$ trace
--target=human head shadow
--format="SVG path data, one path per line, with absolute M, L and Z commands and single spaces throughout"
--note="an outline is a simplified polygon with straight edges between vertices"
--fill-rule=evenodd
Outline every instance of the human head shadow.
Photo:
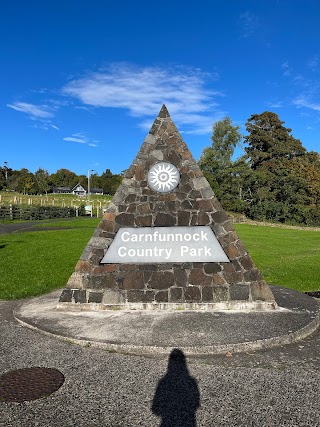
M 152 405 L 152 412 L 163 419 L 159 427 L 196 427 L 196 412 L 200 404 L 200 394 L 197 382 L 189 373 L 184 353 L 179 349 L 173 349 L 169 357 L 167 372 L 160 380 L 157 386 Z

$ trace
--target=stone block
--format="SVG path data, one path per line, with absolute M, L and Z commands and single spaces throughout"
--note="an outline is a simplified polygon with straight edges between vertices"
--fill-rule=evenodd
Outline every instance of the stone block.
M 176 287 L 169 289 L 169 302 L 174 303 L 179 302 L 183 302 L 184 300 L 183 292 L 182 288 Z
M 187 285 L 188 281 L 187 274 L 184 268 L 175 268 L 173 269 L 174 275 L 174 281 L 176 286 L 184 287 Z
M 245 270 L 249 270 L 253 268 L 254 266 L 252 261 L 249 255 L 246 255 L 240 258 L 239 257 L 239 262 L 241 265 Z
M 244 279 L 249 282 L 259 281 L 262 280 L 262 275 L 260 271 L 256 268 L 254 268 L 250 270 L 245 272 L 244 275 Z
M 144 283 L 143 274 L 142 272 L 138 270 L 139 271 L 134 271 L 127 274 L 124 279 L 123 282 L 123 286 L 122 284 L 123 289 L 143 289 L 144 287 Z
M 190 271 L 189 278 L 188 280 L 191 285 L 203 286 L 207 286 L 211 284 L 212 282 L 212 278 L 209 276 L 205 275 L 202 268 L 197 268 Z
M 75 303 L 85 303 L 87 302 L 87 298 L 86 291 L 87 290 L 75 289 L 73 293 L 73 295 Z
M 89 303 L 101 303 L 103 298 L 103 293 L 101 292 L 89 292 L 88 304 Z
M 249 301 L 249 285 L 247 284 L 236 284 L 234 285 L 230 285 L 229 290 L 230 296 L 230 300 L 234 301 L 235 300 Z
M 213 207 L 212 204 L 211 199 L 202 199 L 198 201 L 199 210 L 201 210 L 207 212 L 211 212 Z
M 127 204 L 127 205 L 136 201 L 137 197 L 135 194 L 129 194 L 125 199 L 125 204 Z
M 125 298 L 124 293 L 125 291 L 116 290 L 110 289 L 106 289 L 105 291 L 104 289 L 102 303 L 105 304 L 118 304 L 125 303 Z
M 216 273 L 220 271 L 221 271 L 221 265 L 218 263 L 204 263 L 204 272 L 207 274 L 211 274 Z
M 120 213 L 116 218 L 116 223 L 120 225 L 130 227 L 134 225 L 134 215 L 130 213 Z
M 224 272 L 222 273 L 227 283 L 232 284 L 236 283 L 240 283 L 244 282 L 244 276 L 242 271 L 237 272 L 235 271 L 233 272 Z
M 76 265 L 75 270 L 75 271 L 84 272 L 91 272 L 93 269 L 93 265 L 87 261 L 79 260 Z
M 188 302 L 199 302 L 201 299 L 201 293 L 199 287 L 195 286 L 188 286 L 184 289 L 184 293 L 185 301 Z
M 174 285 L 174 277 L 173 272 L 169 271 L 155 271 L 154 273 L 153 271 L 151 278 L 149 282 L 151 288 L 154 289 L 165 289 L 169 288 Z
M 59 302 L 72 302 L 73 290 L 71 289 L 63 289 L 59 299 Z
M 151 213 L 150 207 L 149 203 L 140 203 L 142 204 L 138 204 L 137 209 L 137 214 L 140 215 L 146 215 Z
M 163 303 L 168 302 L 168 290 L 164 290 L 157 292 L 155 295 L 155 301 L 159 303 Z
M 176 225 L 176 220 L 175 216 L 165 213 L 160 212 L 162 213 L 157 213 L 156 216 L 154 223 L 155 226 L 172 226 Z
M 210 186 L 208 182 L 205 177 L 197 177 L 192 179 L 193 187 L 196 190 L 202 190 L 206 188 L 210 188 Z
M 148 290 L 128 290 L 127 293 L 127 298 L 128 302 L 143 302 L 141 303 L 153 302 L 154 300 L 155 295 L 154 291 Z
M 152 226 L 152 215 L 148 215 L 144 216 L 136 216 L 135 221 L 135 225 L 139 227 L 148 227 Z
M 212 219 L 214 223 L 220 223 L 220 224 L 224 222 L 229 220 L 229 218 L 227 214 L 223 211 L 222 210 L 215 212 L 211 214 Z
M 200 211 L 198 214 L 198 225 L 209 225 L 210 223 L 210 219 L 207 213 L 203 211 Z
M 88 288 L 97 289 L 103 289 L 116 288 L 116 279 L 114 275 L 114 273 L 109 273 L 105 274 L 97 274 L 88 276 Z
M 232 260 L 238 258 L 241 254 L 239 250 L 234 243 L 230 243 L 225 249 L 225 252 L 231 261 Z
M 250 288 L 252 300 L 255 301 L 274 301 L 274 297 L 268 285 L 263 281 L 257 281 L 259 282 L 254 282 L 250 284 Z
M 145 168 L 142 166 L 135 166 L 135 176 L 136 180 L 140 181 L 145 180 L 146 176 L 145 172 Z
M 221 272 L 218 272 L 213 274 L 213 278 L 214 284 L 218 285 L 218 286 L 226 284 L 226 281 L 223 276 Z
M 178 214 L 178 226 L 188 226 L 190 221 L 190 212 L 184 211 L 179 211 Z
M 88 273 L 78 272 L 74 272 L 70 277 L 68 281 L 67 286 L 69 288 L 81 289 L 81 288 L 85 287 L 86 284 L 88 280 Z
M 115 215 L 115 213 L 107 212 L 103 215 L 103 220 L 110 221 L 111 221 L 111 222 L 115 220 L 116 213 Z
M 202 288 L 202 302 L 213 302 L 213 287 L 211 286 L 206 286 Z
M 213 302 L 215 303 L 224 302 L 229 300 L 229 292 L 228 287 L 224 286 L 216 286 L 214 287 L 213 288 Z

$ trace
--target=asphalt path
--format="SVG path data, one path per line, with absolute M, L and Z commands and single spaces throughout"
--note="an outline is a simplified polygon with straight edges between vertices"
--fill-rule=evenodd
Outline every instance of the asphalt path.
M 57 222 L 62 221 L 58 219 L 52 219 L 50 220 L 41 220 L 27 221 L 8 223 L 0 223 L 0 235 L 3 234 L 17 233 L 21 232 L 38 231 L 61 229 L 61 227 L 56 227 L 53 225 Z M 39 224 L 43 225 L 45 226 L 38 227 Z M 72 218 L 68 218 L 67 220 L 72 220 Z M 65 220 L 67 219 L 62 219 Z
M 151 427 L 155 426 L 188 427 L 198 426 L 289 427 L 320 426 L 320 331 L 297 343 L 266 350 L 244 353 L 188 358 L 185 362 L 168 363 L 168 358 L 161 356 L 148 357 L 114 353 L 94 347 L 83 347 L 48 336 L 21 326 L 12 315 L 12 309 L 18 302 L 0 301 L 0 375 L 11 370 L 29 367 L 43 367 L 56 368 L 64 374 L 65 381 L 61 388 L 47 397 L 24 403 L 0 403 L 0 427 L 44 426 L 48 427 L 139 426 Z

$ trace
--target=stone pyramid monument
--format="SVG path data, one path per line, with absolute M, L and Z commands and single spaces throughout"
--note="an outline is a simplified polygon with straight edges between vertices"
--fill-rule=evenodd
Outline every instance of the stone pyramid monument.
M 256 267 L 220 204 L 169 115 L 167 108 L 163 105 L 136 157 L 124 177 L 108 209 L 82 254 L 59 300 L 58 308 L 96 309 L 117 308 L 172 308 L 203 309 L 207 308 L 230 309 L 246 308 L 261 309 L 275 309 L 276 304 L 273 294 Z

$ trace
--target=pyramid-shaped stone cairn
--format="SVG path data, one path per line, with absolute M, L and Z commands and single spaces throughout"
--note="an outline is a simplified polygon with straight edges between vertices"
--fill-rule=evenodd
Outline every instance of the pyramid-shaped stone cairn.
M 84 309 L 130 308 L 141 309 L 149 308 L 198 309 L 208 308 L 227 309 L 275 309 L 276 304 L 273 294 L 256 267 L 204 176 L 163 105 L 136 157 L 128 170 L 111 203 L 85 249 L 60 297 L 58 307 Z

